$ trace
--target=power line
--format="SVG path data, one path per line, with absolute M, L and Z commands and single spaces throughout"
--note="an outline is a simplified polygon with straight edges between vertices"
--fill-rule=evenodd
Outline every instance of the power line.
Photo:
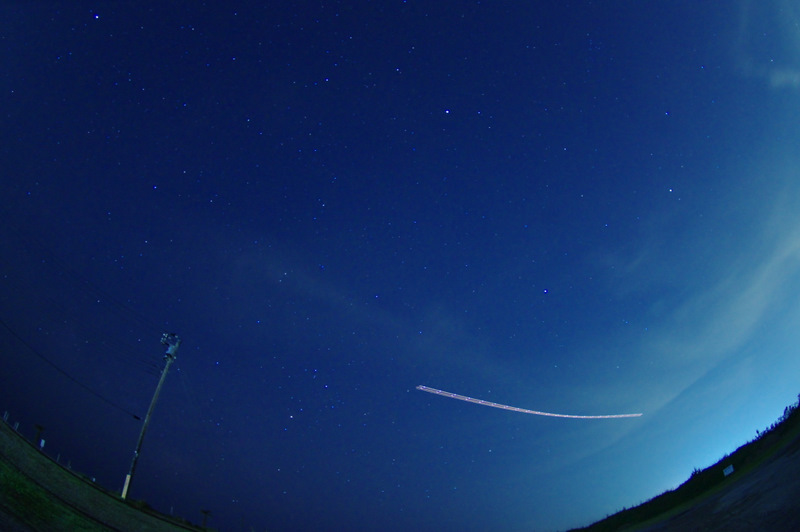
M 124 318 L 124 324 L 133 321 L 139 323 L 134 327 L 128 327 L 128 334 L 138 329 L 164 332 L 164 328 L 159 326 L 127 304 L 101 288 L 90 279 L 77 272 L 62 260 L 45 244 L 28 230 L 21 228 L 6 209 L 0 209 L 0 219 L 12 238 L 17 241 L 15 254 L 27 257 L 22 263 L 13 263 L 7 255 L 2 261 L 8 269 L 6 281 L 14 283 L 14 291 L 21 296 L 20 286 L 27 286 L 28 296 L 41 307 L 42 303 L 57 313 L 49 312 L 41 315 L 40 329 L 47 335 L 51 332 L 72 339 L 78 351 L 101 349 L 105 352 L 116 353 L 114 357 L 103 357 L 107 362 L 126 367 L 133 365 L 148 375 L 158 375 L 161 369 L 155 360 L 116 342 L 111 350 L 104 338 L 107 332 L 100 323 L 108 319 L 108 310 Z M 65 377 L 102 401 L 138 420 L 142 418 L 81 381 L 41 352 L 32 344 L 13 328 L 19 324 L 10 324 L 0 318 L 0 324 L 35 355 Z M 96 320 L 75 319 L 76 311 L 80 307 L 98 312 Z M 53 290 L 42 290 L 38 279 L 35 284 L 30 275 L 43 275 L 47 282 L 56 282 Z
M 115 364 L 135 365 L 145 372 L 152 375 L 159 373 L 159 366 L 156 359 L 151 354 L 147 356 L 130 349 L 129 345 L 117 341 L 110 345 L 106 339 L 108 329 L 99 324 L 106 315 L 100 301 L 95 302 L 101 306 L 94 306 L 91 295 L 81 290 L 77 297 L 81 299 L 76 302 L 76 295 L 64 292 L 57 299 L 50 290 L 43 289 L 25 276 L 10 272 L 12 268 L 8 261 L 0 257 L 0 263 L 4 263 L 10 268 L 3 281 L 12 284 L 14 293 L 19 297 L 35 298 L 39 309 L 47 309 L 47 313 L 37 310 L 37 317 L 27 320 L 45 336 L 53 334 L 67 335 L 74 334 L 75 347 L 79 352 L 84 348 L 100 348 L 106 353 L 115 353 L 114 357 L 104 356 L 105 361 Z M 96 314 L 97 319 L 75 319 L 79 305 Z M 20 325 L 12 321 L 6 327 L 11 328 Z
M 129 305 L 102 289 L 91 280 L 77 272 L 60 259 L 40 239 L 17 225 L 7 211 L 0 209 L 0 216 L 4 226 L 19 243 L 11 248 L 16 250 L 15 257 L 23 256 L 23 261 L 11 261 L 10 256 L 0 257 L 8 271 L 5 281 L 12 283 L 14 293 L 40 303 L 46 302 L 46 308 L 57 312 L 40 313 L 40 320 L 47 323 L 39 324 L 40 330 L 69 334 L 72 330 L 85 347 L 96 346 L 115 355 L 111 357 L 103 357 L 109 362 L 135 365 L 150 375 L 156 375 L 160 372 L 158 361 L 149 355 L 145 356 L 130 349 L 129 344 L 116 342 L 110 350 L 105 340 L 96 341 L 106 336 L 107 330 L 101 323 L 109 319 L 108 312 L 112 312 L 124 318 L 122 322 L 138 321 L 139 326 L 129 327 L 127 333 L 134 334 L 134 329 L 162 333 L 165 329 L 157 325 Z M 95 313 L 96 319 L 76 320 L 79 308 Z M 58 282 L 55 290 L 43 289 L 43 281 Z M 21 287 L 28 287 L 27 297 L 22 295 Z M 42 280 L 30 276 L 42 275 Z
M 34 354 L 64 376 L 91 394 L 117 409 L 123 412 L 137 420 L 141 420 L 141 417 L 133 413 L 111 400 L 91 388 L 77 379 L 46 357 L 27 342 L 0 318 L 0 324 L 12 334 L 15 338 L 29 349 Z

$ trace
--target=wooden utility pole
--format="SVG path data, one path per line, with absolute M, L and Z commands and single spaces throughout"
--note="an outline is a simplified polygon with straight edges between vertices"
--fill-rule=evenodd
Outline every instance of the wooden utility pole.
M 161 339 L 161 343 L 167 347 L 164 357 L 166 362 L 142 426 L 135 451 L 132 460 L 129 472 L 126 477 L 121 495 L 122 499 L 126 499 L 139 457 L 143 439 L 160 392 L 166 378 L 169 368 L 176 358 L 181 339 L 174 333 L 164 333 Z

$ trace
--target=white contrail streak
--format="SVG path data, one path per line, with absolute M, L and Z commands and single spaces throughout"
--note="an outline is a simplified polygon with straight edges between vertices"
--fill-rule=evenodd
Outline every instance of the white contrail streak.
M 429 387 L 420 384 L 416 389 L 430 393 L 477 404 L 501 409 L 524 413 L 542 416 L 577 419 L 609 419 L 638 417 L 642 416 L 642 413 L 588 416 L 584 415 L 573 415 L 550 413 L 520 408 L 496 403 L 453 393 Z

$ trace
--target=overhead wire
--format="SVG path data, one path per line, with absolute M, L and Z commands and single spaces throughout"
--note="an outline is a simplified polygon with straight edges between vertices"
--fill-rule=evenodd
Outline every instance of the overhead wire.
M 7 329 L 11 335 L 30 350 L 34 354 L 65 377 L 97 398 L 117 409 L 129 415 L 135 419 L 141 420 L 140 416 L 131 412 L 127 409 L 97 392 L 74 377 L 41 353 L 27 342 L 0 318 L 0 325 Z
M 48 318 L 43 314 L 37 325 L 43 328 L 49 325 L 51 329 L 80 329 L 84 334 L 80 335 L 84 344 L 98 344 L 96 340 L 91 340 L 107 336 L 107 332 L 95 325 L 96 321 L 80 321 L 69 317 L 74 314 L 75 308 L 78 304 L 67 306 L 63 301 L 46 292 L 43 295 L 40 291 L 37 295 L 40 304 L 45 303 L 48 309 L 56 311 L 48 314 L 58 316 L 58 323 L 54 323 L 55 318 Z M 126 346 L 118 342 L 110 345 L 104 345 L 105 349 L 113 353 L 127 363 L 131 363 L 150 373 L 157 372 L 159 367 L 151 355 L 144 355 L 135 352 Z M 22 276 L 18 275 L 11 279 L 17 292 L 33 293 L 36 291 L 36 287 Z M 102 345 L 108 342 L 104 339 L 98 343 Z M 109 357 L 107 360 L 116 361 L 114 357 Z M 30 289 L 25 292 L 24 288 Z
M 30 279 L 30 272 L 16 271 L 9 259 L 0 260 L 7 268 L 5 280 L 12 283 L 15 290 L 29 289 L 28 294 L 35 294 L 39 305 L 45 304 L 55 312 L 42 313 L 41 319 L 34 326 L 46 332 L 72 338 L 75 351 L 84 351 L 83 346 L 101 348 L 104 354 L 113 352 L 113 356 L 104 356 L 104 361 L 125 369 L 134 367 L 151 376 L 160 374 L 160 358 L 135 352 L 119 342 L 108 342 L 107 332 L 98 326 L 99 320 L 80 320 L 73 317 L 81 306 L 88 308 L 96 305 L 98 315 L 105 319 L 109 311 L 124 317 L 126 322 L 131 319 L 146 330 L 164 332 L 164 327 L 159 327 L 129 305 L 121 301 L 84 276 L 78 273 L 61 260 L 39 239 L 18 227 L 4 210 L 0 209 L 0 218 L 4 219 L 4 228 L 13 232 L 18 240 L 17 254 L 26 254 L 32 263 L 38 265 L 37 271 L 49 270 L 50 282 L 58 282 L 59 277 L 67 281 L 66 296 L 58 298 L 34 285 Z M 99 399 L 136 419 L 140 417 L 87 384 L 47 356 L 11 324 L 0 318 L 0 323 L 11 335 L 31 352 L 66 378 Z

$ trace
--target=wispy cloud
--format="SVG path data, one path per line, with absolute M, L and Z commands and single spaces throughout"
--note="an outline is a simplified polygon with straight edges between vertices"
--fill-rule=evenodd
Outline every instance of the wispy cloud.
M 772 89 L 800 89 L 800 8 L 791 0 L 771 0 L 763 1 L 744 0 L 740 3 L 738 33 L 733 47 L 740 72 L 747 77 L 764 79 Z
M 657 409 L 667 404 L 720 365 L 739 356 L 741 350 L 772 328 L 781 326 L 779 316 L 797 305 L 796 294 L 791 288 L 800 283 L 800 207 L 796 198 L 800 197 L 800 187 L 787 177 L 774 179 L 772 188 L 766 182 L 761 187 L 772 190 L 772 194 L 763 194 L 758 210 L 761 215 L 749 220 L 752 231 L 742 237 L 733 249 L 721 247 L 717 250 L 715 264 L 708 265 L 708 274 L 683 270 L 682 275 L 697 275 L 715 279 L 676 303 L 665 315 L 664 326 L 640 346 L 640 374 L 647 375 L 650 407 Z M 715 242 L 710 238 L 696 244 L 714 248 Z M 791 165 L 781 173 L 790 177 Z M 747 198 L 739 197 L 731 200 L 744 202 Z

